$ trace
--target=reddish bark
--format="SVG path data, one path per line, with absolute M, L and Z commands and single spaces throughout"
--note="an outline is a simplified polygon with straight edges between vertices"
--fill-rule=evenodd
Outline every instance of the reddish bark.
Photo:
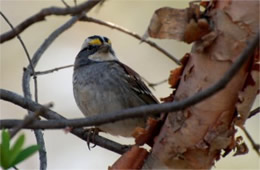
M 162 168 L 182 169 L 187 168 L 193 169 L 198 168 L 211 168 L 217 160 L 221 157 L 220 153 L 222 149 L 231 149 L 235 146 L 235 123 L 237 116 L 235 113 L 236 105 L 239 101 L 239 94 L 248 86 L 247 82 L 249 76 L 252 76 L 252 69 L 251 65 L 255 65 L 252 60 L 248 60 L 237 74 L 224 89 L 207 99 L 182 111 L 169 113 L 165 123 L 161 131 L 143 168 L 147 168 L 151 169 Z M 175 102 L 193 95 L 202 90 L 206 89 L 215 83 L 222 77 L 246 46 L 248 41 L 258 32 L 259 17 L 255 14 L 259 14 L 259 1 L 248 1 L 222 0 L 213 2 L 209 11 L 209 22 L 212 23 L 211 29 L 211 33 L 205 35 L 193 45 L 189 60 L 185 67 L 179 84 L 174 97 Z M 253 85 L 253 91 L 245 104 L 247 108 L 243 110 L 249 111 L 251 105 L 255 98 L 257 90 Z M 248 112 L 244 115 L 242 125 L 247 117 Z M 255 82 L 259 82 L 257 77 L 253 76 Z M 183 27 L 188 24 L 179 24 Z M 165 28 L 162 33 L 165 36 Z M 255 58 L 259 58 L 259 56 L 255 54 Z M 160 27 L 156 26 L 156 28 L 163 28 L 167 27 Z M 179 41 L 182 36 L 178 36 Z M 158 34 L 153 32 L 154 36 Z

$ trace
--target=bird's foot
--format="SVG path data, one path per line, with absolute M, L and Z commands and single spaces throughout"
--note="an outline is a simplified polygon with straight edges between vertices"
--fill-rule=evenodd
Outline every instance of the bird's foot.
M 97 128 L 88 128 L 90 129 L 86 129 L 85 132 L 87 140 L 87 146 L 90 151 L 92 147 L 93 148 L 96 146 L 95 141 L 95 136 L 98 135 L 99 132 L 101 132 L 101 130 Z M 94 143 L 94 145 L 92 146 L 90 146 L 90 143 Z

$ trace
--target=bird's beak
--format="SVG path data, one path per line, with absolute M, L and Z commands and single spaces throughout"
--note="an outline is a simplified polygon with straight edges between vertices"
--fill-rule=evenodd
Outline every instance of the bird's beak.
M 104 43 L 104 44 L 100 46 L 99 51 L 100 52 L 104 53 L 108 53 L 110 51 L 111 47 L 108 43 Z

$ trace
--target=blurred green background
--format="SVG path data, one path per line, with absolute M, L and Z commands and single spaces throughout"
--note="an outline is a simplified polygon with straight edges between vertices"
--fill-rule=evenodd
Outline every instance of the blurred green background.
M 103 35 L 109 37 L 112 42 L 114 50 L 121 61 L 131 67 L 150 82 L 157 82 L 168 78 L 169 72 L 177 66 L 165 56 L 153 48 L 127 35 L 112 29 L 92 23 L 84 22 L 77 22 L 72 28 L 68 30 L 55 40 L 45 53 L 37 66 L 35 71 L 40 71 L 66 65 L 73 64 L 75 58 L 85 38 L 91 35 Z M 48 160 L 48 169 L 105 169 L 117 159 L 119 155 L 99 147 L 96 147 L 90 151 L 88 150 L 85 142 L 70 134 L 65 133 L 63 130 L 50 130 L 44 131 Z M 151 17 L 156 9 L 167 6 L 177 8 L 184 8 L 188 6 L 189 1 L 159 0 L 109 0 L 100 8 L 94 8 L 88 15 L 105 21 L 109 21 L 124 27 L 143 36 Z M 68 68 L 51 74 L 38 76 L 39 103 L 43 104 L 54 102 L 54 110 L 68 118 L 76 118 L 83 117 L 76 105 L 74 101 L 72 90 L 72 68 Z M 8 89 L 17 93 L 22 94 L 22 81 L 23 67 L 27 67 L 28 63 L 25 53 L 18 40 L 15 38 L 0 45 L 1 55 L 0 65 L 1 69 L 0 80 L 1 88 Z M 28 0 L 1 0 L 1 10 L 8 18 L 14 26 L 44 8 L 52 6 L 57 6 L 64 7 L 61 1 L 39 0 L 32 1 Z M 49 16 L 45 21 L 35 24 L 20 34 L 28 49 L 31 56 L 51 32 L 68 20 L 71 16 Z M 248 154 L 243 156 L 232 157 L 232 153 L 215 163 L 215 169 L 260 169 L 259 158 L 247 140 L 246 141 L 250 150 Z M 190 46 L 183 43 L 172 40 L 160 40 L 152 39 L 176 57 L 181 58 L 185 53 L 190 51 Z M 9 103 L 0 100 L 1 114 L 1 119 L 21 119 L 25 116 L 27 112 L 19 107 Z M 247 121 L 246 127 L 256 142 L 259 143 L 259 128 L 260 118 L 259 115 Z M 39 169 L 38 155 L 35 155 L 17 167 L 23 169 Z M 155 87 L 153 92 L 158 98 L 168 96 L 171 91 L 167 83 Z M 21 131 L 26 134 L 27 139 L 26 144 L 35 144 L 35 139 L 31 130 Z M 114 137 L 104 134 L 102 135 L 119 142 L 128 144 L 134 141 L 130 139 Z M 1 34 L 11 29 L 1 17 Z M 67 3 L 73 6 L 73 1 L 67 1 Z M 255 108 L 259 103 L 259 98 L 255 103 Z M 236 135 L 243 135 L 240 131 Z M 31 83 L 32 93 L 33 91 L 33 84 Z

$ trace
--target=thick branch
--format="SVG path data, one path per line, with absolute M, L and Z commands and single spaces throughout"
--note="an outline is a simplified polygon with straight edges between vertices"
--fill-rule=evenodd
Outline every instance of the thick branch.
M 87 12 L 95 6 L 101 0 L 90 0 L 74 7 L 70 8 L 51 7 L 43 9 L 39 12 L 32 16 L 28 18 L 16 26 L 14 29 L 0 35 L 0 43 L 2 43 L 13 38 L 18 34 L 20 33 L 33 24 L 37 22 L 42 21 L 44 20 L 46 16 L 53 15 L 67 15 L 69 14 L 76 15 L 82 12 L 83 11 Z

